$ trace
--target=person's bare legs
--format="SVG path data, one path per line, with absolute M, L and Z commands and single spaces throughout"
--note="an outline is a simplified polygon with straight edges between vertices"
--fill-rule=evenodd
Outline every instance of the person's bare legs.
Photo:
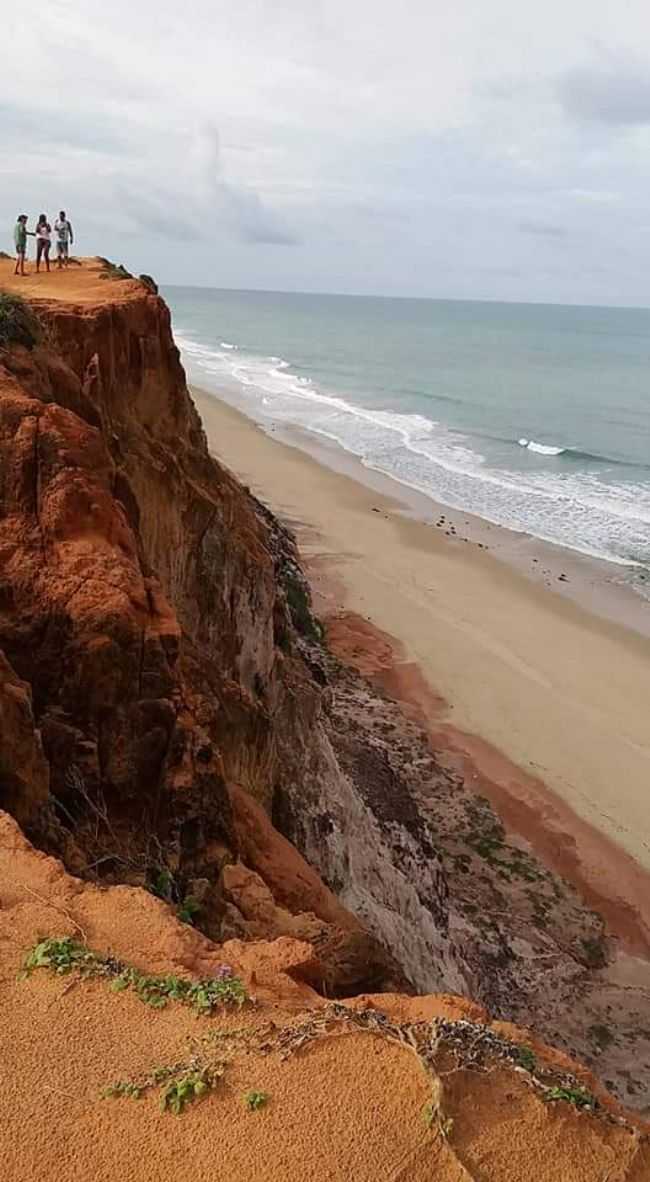
M 16 265 L 14 273 L 16 275 L 20 275 L 24 276 L 25 272 L 24 267 L 25 257 L 24 253 L 22 254 L 18 254 L 16 260 Z
M 44 249 L 44 253 L 46 268 L 46 272 L 49 273 L 50 271 L 50 244 L 46 242 Z

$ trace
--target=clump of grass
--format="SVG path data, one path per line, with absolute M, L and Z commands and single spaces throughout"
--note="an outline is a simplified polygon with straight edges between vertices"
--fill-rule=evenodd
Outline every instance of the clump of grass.
M 157 897 L 172 905 L 176 904 L 176 917 L 183 922 L 193 926 L 196 917 L 202 909 L 201 904 L 192 894 L 183 895 L 171 871 L 166 867 L 154 867 L 150 873 L 147 889 Z
M 249 998 L 242 981 L 233 974 L 229 966 L 222 965 L 214 977 L 195 980 L 170 975 L 164 976 L 142 973 L 137 969 L 112 957 L 97 954 L 69 936 L 61 938 L 52 937 L 41 940 L 29 952 L 24 963 L 24 975 L 30 975 L 35 969 L 45 969 L 60 975 L 76 971 L 84 978 L 97 978 L 107 980 L 114 993 L 131 988 L 142 1002 L 157 1010 L 164 1007 L 171 1001 L 178 1001 L 191 1007 L 199 1014 L 210 1014 L 217 1008 L 228 1006 L 242 1007 Z
M 517 1046 L 515 1052 L 514 1061 L 520 1066 L 530 1073 L 535 1071 L 537 1064 L 535 1055 L 531 1048 L 526 1046 Z
M 212 1077 L 207 1068 L 198 1071 L 190 1072 L 170 1082 L 164 1089 L 161 1096 L 160 1105 L 161 1111 L 169 1110 L 176 1115 L 180 1115 L 187 1105 L 199 1099 L 207 1093 L 213 1085 Z
M 115 264 L 106 258 L 98 255 L 98 260 L 102 265 L 103 269 L 100 273 L 99 277 L 103 279 L 119 280 L 124 279 L 129 279 L 133 278 L 132 274 L 121 264 Z
M 615 1040 L 614 1035 L 610 1029 L 603 1024 L 594 1024 L 588 1028 L 588 1032 L 591 1038 L 596 1042 L 601 1050 L 607 1049 Z
M 543 1098 L 548 1103 L 560 1101 L 564 1101 L 571 1104 L 575 1107 L 583 1110 L 596 1108 L 596 1100 L 586 1089 L 580 1086 L 554 1086 L 547 1089 Z
M 0 293 L 0 348 L 15 344 L 19 344 L 31 349 L 37 344 L 41 336 L 41 328 L 34 314 L 25 301 L 18 296 L 8 293 Z
M 193 926 L 194 922 L 194 918 L 201 910 L 201 905 L 195 897 L 187 894 L 179 905 L 176 912 L 177 918 L 188 925 Z
M 140 274 L 138 277 L 140 282 L 154 295 L 158 295 L 158 286 L 154 279 L 149 274 Z
M 599 968 L 604 967 L 607 960 L 605 947 L 601 938 L 597 937 L 585 938 L 582 941 L 582 946 L 584 950 L 584 958 L 590 967 Z
M 188 1105 L 202 1098 L 215 1087 L 225 1072 L 225 1063 L 203 1063 L 195 1057 L 188 1063 L 180 1063 L 155 1068 L 151 1073 L 136 1080 L 120 1080 L 103 1089 L 101 1096 L 106 1099 L 139 1099 L 148 1091 L 155 1088 L 160 1088 L 160 1107 L 162 1112 L 169 1111 L 176 1115 L 180 1115 Z
M 255 1112 L 260 1110 L 267 1105 L 269 1097 L 267 1093 L 262 1091 L 253 1089 L 248 1091 L 244 1095 L 244 1102 L 247 1108 L 251 1112 Z
M 125 1097 L 135 1099 L 140 1099 L 144 1089 L 142 1085 L 139 1085 L 131 1081 L 119 1081 L 105 1088 L 102 1093 L 102 1098 L 112 1098 Z

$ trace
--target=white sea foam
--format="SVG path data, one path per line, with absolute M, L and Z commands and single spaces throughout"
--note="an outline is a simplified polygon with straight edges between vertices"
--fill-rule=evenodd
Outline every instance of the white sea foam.
M 538 454 L 550 456 L 555 456 L 563 454 L 567 449 L 565 448 L 542 444 L 534 440 L 528 440 L 524 438 L 520 438 L 518 442 L 520 446 Z
M 454 508 L 473 512 L 488 520 L 623 565 L 635 565 L 650 558 L 650 490 L 647 484 L 610 483 L 587 471 L 493 467 L 467 437 L 423 416 L 357 405 L 314 384 L 310 378 L 294 374 L 289 363 L 280 358 L 255 356 L 240 349 L 235 356 L 210 348 L 189 337 L 176 334 L 186 362 L 195 379 L 221 393 L 230 389 L 253 417 L 265 424 L 295 425 L 333 441 L 358 457 L 366 467 L 381 472 Z M 520 446 L 537 453 L 540 458 L 557 456 L 568 450 L 522 438 Z

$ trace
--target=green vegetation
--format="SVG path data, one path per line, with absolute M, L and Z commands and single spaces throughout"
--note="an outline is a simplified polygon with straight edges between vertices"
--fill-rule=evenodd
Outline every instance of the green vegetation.
M 104 257 L 98 255 L 98 261 L 102 264 L 103 268 L 99 277 L 103 279 L 120 280 L 133 278 L 133 275 L 121 264 L 117 265 Z
M 285 587 L 289 609 L 292 621 L 297 631 L 308 639 L 317 642 L 323 642 L 323 629 L 321 623 L 312 615 L 308 592 L 302 578 L 288 570 L 285 574 Z
M 194 1057 L 189 1064 L 177 1064 L 155 1068 L 150 1074 L 137 1080 L 120 1080 L 103 1089 L 101 1096 L 106 1099 L 118 1099 L 122 1098 L 139 1099 L 148 1091 L 155 1088 L 160 1088 L 160 1107 L 162 1112 L 169 1111 L 176 1115 L 181 1115 L 186 1106 L 200 1099 L 213 1089 L 224 1074 L 225 1064 L 221 1063 L 213 1064 L 200 1063 Z
M 186 1106 L 205 1095 L 213 1085 L 212 1078 L 207 1068 L 186 1074 L 168 1084 L 164 1089 L 161 1096 L 160 1106 L 162 1111 L 169 1110 L 176 1115 L 180 1115 Z
M 187 924 L 193 925 L 195 916 L 201 911 L 201 905 L 192 895 L 187 895 L 178 907 L 176 912 L 178 919 Z
M 142 1085 L 138 1085 L 130 1081 L 119 1081 L 104 1089 L 102 1093 L 102 1098 L 109 1098 L 126 1097 L 134 1099 L 140 1099 L 144 1089 Z
M 249 998 L 241 980 L 232 974 L 228 966 L 222 966 L 214 977 L 194 981 L 172 975 L 166 976 L 144 974 L 132 966 L 123 963 L 112 957 L 99 955 L 71 937 L 51 938 L 40 940 L 28 954 L 24 963 L 24 975 L 30 975 L 35 969 L 47 969 L 59 975 L 75 971 L 85 978 L 100 978 L 108 981 L 112 990 L 117 993 L 130 988 L 144 1004 L 156 1009 L 164 1008 L 171 1001 L 178 1001 L 191 1007 L 199 1014 L 210 1014 L 217 1008 L 228 1006 L 241 1007 Z
M 154 295 L 158 295 L 158 286 L 154 279 L 149 274 L 140 274 L 138 277 L 140 282 Z
M 516 1063 L 530 1073 L 534 1072 L 537 1065 L 535 1056 L 531 1048 L 524 1046 L 517 1046 L 515 1049 L 514 1060 Z
M 151 893 L 171 905 L 176 905 L 176 916 L 183 922 L 193 926 L 195 918 L 201 911 L 201 904 L 193 895 L 182 895 L 177 883 L 171 871 L 166 867 L 154 866 L 149 873 L 148 889 Z
M 258 1111 L 267 1105 L 269 1097 L 267 1093 L 257 1090 L 250 1090 L 244 1094 L 244 1102 L 248 1110 L 252 1112 Z
M 31 349 L 37 344 L 41 336 L 41 328 L 33 312 L 22 298 L 8 293 L 0 293 L 0 348 L 15 344 L 19 344 Z
M 563 1101 L 571 1104 L 578 1109 L 596 1109 L 596 1100 L 586 1089 L 580 1086 L 554 1086 L 547 1089 L 544 1096 L 544 1100 L 548 1103 L 552 1102 Z
M 433 1100 L 424 1105 L 422 1112 L 423 1119 L 428 1128 L 438 1128 L 442 1136 L 447 1140 L 452 1134 L 454 1121 L 452 1117 L 443 1115 L 437 1103 Z
M 587 939 L 583 939 L 582 944 L 584 951 L 584 958 L 589 966 L 595 968 L 600 968 L 605 966 L 606 962 L 606 951 L 603 941 L 597 937 Z
M 598 1045 L 601 1050 L 607 1049 L 615 1040 L 614 1036 L 609 1028 L 603 1024 L 595 1024 L 589 1027 L 588 1032 L 590 1036 Z

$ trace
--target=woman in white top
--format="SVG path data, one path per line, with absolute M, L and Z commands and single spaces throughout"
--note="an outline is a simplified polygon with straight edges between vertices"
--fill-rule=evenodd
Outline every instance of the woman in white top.
M 48 221 L 46 214 L 40 214 L 36 228 L 36 271 L 39 273 L 41 257 L 45 258 L 46 272 L 50 272 L 50 265 L 49 258 L 51 243 L 51 226 Z

